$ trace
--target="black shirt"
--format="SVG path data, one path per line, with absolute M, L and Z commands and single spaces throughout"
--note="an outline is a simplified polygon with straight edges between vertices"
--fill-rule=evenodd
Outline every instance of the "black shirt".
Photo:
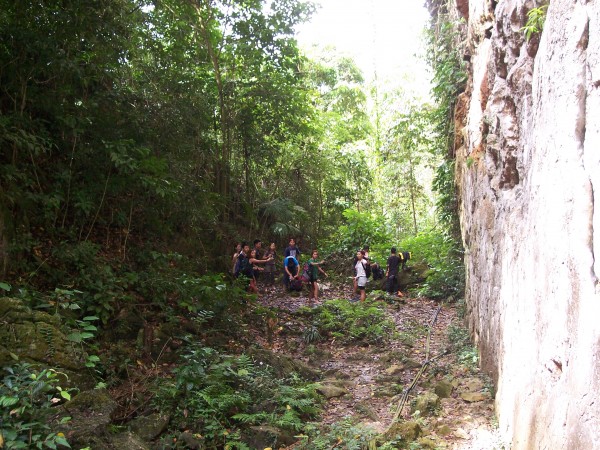
M 389 272 L 388 271 L 388 276 L 396 276 L 398 273 L 398 269 L 401 263 L 401 259 L 396 255 L 394 254 L 389 257 L 387 261 L 387 265 Z

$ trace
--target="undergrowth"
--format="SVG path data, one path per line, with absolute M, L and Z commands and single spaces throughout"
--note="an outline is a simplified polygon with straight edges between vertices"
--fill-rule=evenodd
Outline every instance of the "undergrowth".
M 314 321 L 311 330 L 313 336 L 317 331 L 320 336 L 331 336 L 341 343 L 362 342 L 369 344 L 384 343 L 389 341 L 393 336 L 395 329 L 394 323 L 386 316 L 382 302 L 368 300 L 364 302 L 352 303 L 342 299 L 326 301 L 321 307 L 314 310 Z
M 247 355 L 233 356 L 224 354 L 213 348 L 190 348 L 183 356 L 183 364 L 174 370 L 172 378 L 157 380 L 153 405 L 158 410 L 168 412 L 171 416 L 171 433 L 187 430 L 200 436 L 207 448 L 249 448 L 243 441 L 245 430 L 252 425 L 270 425 L 294 433 L 301 432 L 308 420 L 315 419 L 320 409 L 320 399 L 313 385 L 292 374 L 285 380 L 276 378 L 268 366 L 256 362 Z

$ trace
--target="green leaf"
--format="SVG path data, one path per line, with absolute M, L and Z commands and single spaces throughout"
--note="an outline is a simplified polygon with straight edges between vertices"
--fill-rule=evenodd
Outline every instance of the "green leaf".
M 82 333 L 79 333 L 75 332 L 77 333 L 72 333 L 68 335 L 67 334 L 67 339 L 72 342 L 79 343 L 83 341 Z
M 71 448 L 70 444 L 68 442 L 65 437 L 61 436 L 57 436 L 55 440 L 57 444 Z
M 69 401 L 71 400 L 71 396 L 67 391 L 62 390 L 60 393 L 61 397 Z
M 99 317 L 95 316 L 87 316 L 82 319 L 84 321 L 94 321 L 99 320 Z
M 2 282 L 0 282 L 0 289 L 5 291 L 7 292 L 11 290 L 11 286 L 9 284 Z

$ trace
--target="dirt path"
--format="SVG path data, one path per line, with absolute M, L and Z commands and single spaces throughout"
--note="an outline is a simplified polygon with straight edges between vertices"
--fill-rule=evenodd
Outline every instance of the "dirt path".
M 478 449 L 503 449 L 495 433 L 493 405 L 493 388 L 487 378 L 479 372 L 472 361 L 460 361 L 448 338 L 448 330 L 451 324 L 459 324 L 456 307 L 442 305 L 427 299 L 406 297 L 390 301 L 378 301 L 396 327 L 395 337 L 385 345 L 343 345 L 330 338 L 311 344 L 304 342 L 303 332 L 306 328 L 305 318 L 296 311 L 309 304 L 306 292 L 296 296 L 287 294 L 277 287 L 264 293 L 258 303 L 277 311 L 277 318 L 270 341 L 260 343 L 271 349 L 291 356 L 321 370 L 324 376 L 323 383 L 338 388 L 326 394 L 329 398 L 321 418 L 321 424 L 330 425 L 348 417 L 356 418 L 362 424 L 382 434 L 391 425 L 405 391 L 412 383 L 426 358 L 428 329 L 437 313 L 429 342 L 429 361 L 435 358 L 427 367 L 412 390 L 398 418 L 417 422 L 422 430 L 419 448 Z M 434 408 L 433 415 L 414 414 L 414 402 L 417 397 L 436 392 L 441 395 Z M 324 282 L 320 303 L 335 298 L 350 298 L 349 291 Z

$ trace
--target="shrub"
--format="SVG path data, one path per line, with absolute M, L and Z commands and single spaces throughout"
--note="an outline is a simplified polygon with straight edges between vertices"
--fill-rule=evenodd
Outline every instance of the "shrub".
M 205 347 L 192 349 L 184 355 L 185 363 L 174 370 L 174 379 L 161 379 L 156 389 L 155 406 L 161 410 L 171 411 L 172 423 L 179 428 L 188 429 L 203 436 L 210 448 L 214 446 L 230 448 L 246 448 L 241 439 L 242 432 L 246 426 L 256 424 L 268 424 L 296 432 L 302 429 L 306 420 L 314 417 L 318 411 L 318 398 L 314 386 L 292 376 L 289 380 L 281 380 L 274 377 L 269 367 L 256 363 L 247 355 L 231 356 L 222 354 L 214 349 Z
M 0 387 L 0 448 L 10 449 L 33 448 L 45 448 L 56 449 L 58 445 L 70 447 L 63 434 L 54 432 L 48 422 L 55 406 L 63 400 L 70 400 L 70 393 L 59 386 L 58 373 L 51 369 L 36 370 L 30 365 L 26 363 L 21 363 L 5 368 L 6 374 Z M 69 419 L 65 418 L 63 422 Z
M 453 296 L 461 296 L 464 291 L 465 271 L 459 243 L 448 235 L 437 231 L 430 231 L 404 240 L 401 244 L 401 248 L 411 250 L 413 257 L 413 261 L 420 261 L 429 267 L 426 280 L 419 290 L 419 294 L 435 299 Z

